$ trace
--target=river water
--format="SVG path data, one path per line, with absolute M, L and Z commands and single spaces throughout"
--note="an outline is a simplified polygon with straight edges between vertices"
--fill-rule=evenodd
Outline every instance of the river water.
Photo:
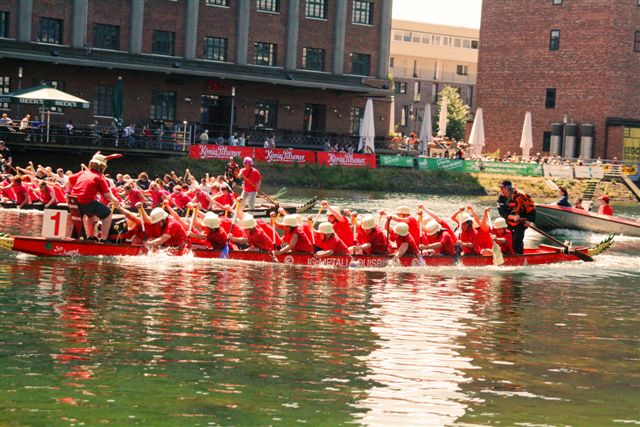
M 161 254 L 138 258 L 45 259 L 2 251 L 0 260 L 0 424 L 32 426 L 129 425 L 162 426 L 267 425 L 376 425 L 380 426 L 501 425 L 640 425 L 640 239 L 618 238 L 614 247 L 591 263 L 520 267 L 341 270 L 169 257 Z M 417 205 L 420 195 L 334 193 L 329 202 L 363 212 L 405 204 Z M 39 235 L 42 215 L 0 210 L 0 232 Z M 427 205 L 440 214 L 449 214 L 464 202 L 461 198 L 427 198 Z M 579 243 L 595 243 L 605 236 L 574 232 L 560 235 Z M 632 204 L 615 208 L 631 216 L 640 216 L 640 208 Z M 311 193 L 289 191 L 289 200 L 299 202 Z M 493 199 L 473 199 L 475 206 L 494 206 Z M 538 244 L 542 239 L 529 234 L 527 244 Z

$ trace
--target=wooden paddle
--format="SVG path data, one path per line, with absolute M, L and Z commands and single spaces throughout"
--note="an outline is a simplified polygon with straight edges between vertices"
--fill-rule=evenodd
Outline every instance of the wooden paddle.
M 555 238 L 547 233 L 541 230 L 536 226 L 532 223 L 529 223 L 529 227 L 543 236 L 547 238 L 557 244 L 561 246 L 565 249 L 566 253 L 574 255 L 583 261 L 588 262 L 592 262 L 595 260 L 588 255 L 581 252 L 573 249 L 559 240 Z
M 225 245 L 222 250 L 220 255 L 219 258 L 224 259 L 228 258 L 229 252 L 229 239 L 231 238 L 234 224 L 241 204 L 240 201 L 237 201 L 229 231 L 226 244 Z
M 504 264 L 504 259 L 500 246 L 494 241 L 493 240 L 492 251 L 492 257 L 493 265 L 499 266 L 500 265 Z M 491 220 L 490 213 L 487 213 L 487 223 L 488 221 L 490 228 L 492 223 Z
M 138 209 L 141 221 L 141 228 L 143 235 L 143 240 L 147 241 L 146 240 L 147 236 L 146 235 L 146 231 L 144 218 L 143 213 L 143 207 L 139 207 Z
M 462 252 L 462 246 L 461 244 L 457 244 L 455 248 L 455 253 L 453 259 L 453 260 L 455 264 L 459 264 L 461 260 Z M 463 212 L 460 212 L 457 217 L 458 221 L 458 242 L 462 243 L 461 242 L 462 227 L 461 226 L 461 213 Z

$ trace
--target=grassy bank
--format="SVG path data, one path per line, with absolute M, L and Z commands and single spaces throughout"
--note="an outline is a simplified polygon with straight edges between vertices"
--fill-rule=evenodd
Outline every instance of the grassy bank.
M 511 179 L 518 188 L 536 198 L 553 198 L 557 196 L 556 192 L 545 183 L 545 179 L 540 177 L 522 177 L 488 174 L 448 173 L 444 171 L 422 171 L 415 169 L 387 168 L 371 169 L 289 165 L 258 164 L 265 185 L 277 187 L 324 188 L 332 189 L 416 193 L 444 195 L 448 194 L 481 196 L 482 195 L 497 195 L 499 181 Z M 152 178 L 173 171 L 182 176 L 187 168 L 194 176 L 201 177 L 208 173 L 213 176 L 222 174 L 226 166 L 225 161 L 172 158 L 166 159 L 125 157 L 111 161 L 108 171 L 113 174 L 119 172 L 134 175 L 141 171 L 147 171 Z M 52 155 L 42 155 L 26 158 L 23 153 L 14 153 L 14 164 L 25 166 L 30 159 L 35 164 L 49 165 L 77 171 L 80 163 L 88 163 L 90 156 L 68 155 L 63 157 Z M 586 180 L 555 180 L 556 184 L 566 186 L 572 198 L 582 194 L 586 185 Z M 617 200 L 632 199 L 631 195 L 624 185 L 609 182 L 605 187 L 607 193 Z

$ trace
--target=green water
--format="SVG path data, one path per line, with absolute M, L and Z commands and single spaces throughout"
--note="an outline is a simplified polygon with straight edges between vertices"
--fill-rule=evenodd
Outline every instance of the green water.
M 640 425 L 640 239 L 620 238 L 612 250 L 598 257 L 596 262 L 521 268 L 449 268 L 369 270 L 311 269 L 261 264 L 174 258 L 158 255 L 139 258 L 44 259 L 4 252 L 0 262 L 0 425 L 38 426 L 121 425 L 172 426 L 255 425 L 583 425 Z M 330 202 L 364 211 L 418 202 L 410 196 L 348 193 Z M 0 210 L 0 231 L 38 235 L 41 216 Z M 432 199 L 429 204 L 439 213 L 452 212 L 462 199 Z M 571 233 L 561 237 L 594 244 L 604 236 Z M 636 206 L 620 207 L 632 215 L 640 214 Z M 540 237 L 527 236 L 528 245 L 540 242 Z M 478 205 L 490 205 L 492 201 L 476 200 Z

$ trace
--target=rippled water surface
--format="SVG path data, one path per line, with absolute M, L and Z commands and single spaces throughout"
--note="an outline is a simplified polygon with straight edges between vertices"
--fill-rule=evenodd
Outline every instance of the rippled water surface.
M 2 251 L 0 260 L 0 424 L 40 426 L 102 425 L 197 426 L 228 425 L 525 425 L 640 425 L 640 239 L 619 238 L 611 250 L 596 258 L 596 262 L 520 268 L 452 268 L 341 270 L 167 257 L 161 254 L 138 258 L 44 259 Z M 417 200 L 407 195 L 346 193 L 330 202 L 364 212 L 405 203 L 416 206 Z M 0 210 L 0 232 L 39 235 L 41 215 Z M 426 202 L 438 213 L 451 213 L 463 200 L 431 198 Z M 605 236 L 573 232 L 560 235 L 577 243 L 595 243 Z M 620 206 L 629 215 L 640 215 L 637 205 Z M 290 192 L 291 201 L 300 201 L 310 194 Z M 494 200 L 476 199 L 477 206 L 493 206 Z M 533 245 L 543 240 L 531 234 L 526 243 Z

